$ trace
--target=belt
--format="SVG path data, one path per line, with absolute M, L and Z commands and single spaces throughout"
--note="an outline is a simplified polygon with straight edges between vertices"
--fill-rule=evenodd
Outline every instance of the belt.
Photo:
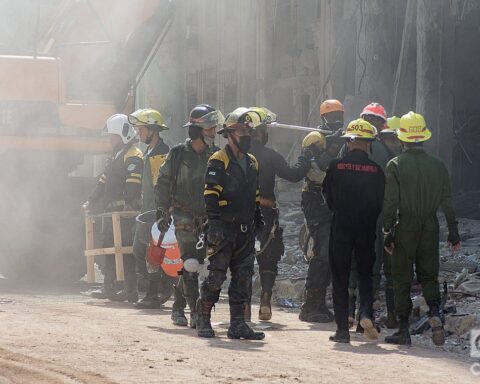
M 260 206 L 263 208 L 268 208 L 272 209 L 277 207 L 276 201 L 275 200 L 266 198 L 260 197 Z

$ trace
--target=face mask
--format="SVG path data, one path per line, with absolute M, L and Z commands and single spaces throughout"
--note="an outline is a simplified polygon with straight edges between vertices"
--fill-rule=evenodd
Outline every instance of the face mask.
M 247 153 L 250 148 L 251 141 L 251 137 L 249 136 L 240 136 L 239 140 L 237 142 L 237 146 L 240 152 L 245 153 L 243 154 Z
M 337 122 L 325 122 L 325 126 L 330 130 L 333 132 L 335 132 L 342 128 L 343 128 L 343 122 L 339 121 L 335 121 Z
M 204 136 L 203 137 L 203 141 L 208 147 L 212 147 L 213 146 L 215 142 L 215 138 L 214 137 Z

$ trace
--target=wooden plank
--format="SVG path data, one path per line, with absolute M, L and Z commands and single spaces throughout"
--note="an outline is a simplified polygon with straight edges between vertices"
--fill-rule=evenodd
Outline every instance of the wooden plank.
M 86 252 L 94 248 L 94 225 L 93 220 L 90 216 L 85 216 L 85 221 L 86 243 Z M 87 279 L 88 283 L 95 283 L 95 271 L 94 267 L 95 255 L 88 255 L 86 260 L 87 264 Z
M 127 247 L 115 247 L 103 248 L 88 250 L 85 251 L 84 254 L 88 259 L 89 256 L 110 255 L 114 255 L 117 253 L 121 253 L 129 255 L 133 254 L 133 249 L 132 245 Z
M 114 240 L 114 245 L 116 249 L 115 252 L 116 277 L 116 281 L 123 281 L 124 279 L 123 253 L 119 250 L 122 246 L 122 235 L 121 230 L 120 215 L 117 213 L 112 213 L 112 220 Z

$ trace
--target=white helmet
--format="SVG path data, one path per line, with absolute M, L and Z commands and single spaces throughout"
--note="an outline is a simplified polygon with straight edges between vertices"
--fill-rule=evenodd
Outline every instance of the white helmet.
M 104 131 L 109 134 L 114 134 L 119 135 L 122 139 L 123 143 L 126 144 L 130 142 L 134 139 L 136 135 L 136 131 L 132 125 L 130 124 L 127 116 L 123 114 L 115 114 L 108 118 L 106 124 Z

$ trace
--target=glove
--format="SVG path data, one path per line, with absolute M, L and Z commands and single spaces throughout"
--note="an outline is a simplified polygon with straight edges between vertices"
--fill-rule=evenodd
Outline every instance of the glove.
M 457 229 L 454 230 L 450 231 L 449 230 L 449 234 L 447 240 L 452 246 L 455 246 L 461 242 L 461 239 Z
M 207 240 L 210 245 L 217 246 L 221 244 L 225 239 L 222 222 L 219 220 L 209 220 L 207 226 Z
M 161 209 L 157 209 L 156 215 L 157 221 L 156 221 L 158 229 L 163 233 L 167 231 L 170 226 L 170 218 L 168 214 L 166 213 Z
M 313 153 L 311 156 L 308 149 L 304 149 L 302 152 L 302 153 L 298 158 L 297 163 L 304 169 L 306 174 L 311 167 L 311 163 L 310 159 L 312 159 L 313 155 Z

